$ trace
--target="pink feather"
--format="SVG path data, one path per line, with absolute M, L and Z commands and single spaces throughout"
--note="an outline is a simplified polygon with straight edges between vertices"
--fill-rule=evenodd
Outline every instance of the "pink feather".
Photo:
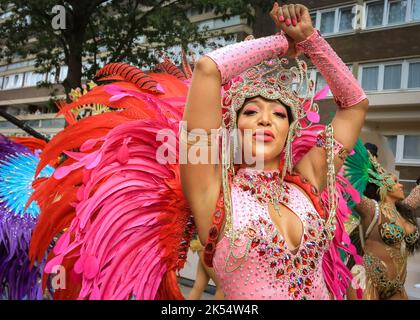
M 175 139 L 175 145 L 168 144 L 168 151 L 176 157 L 177 147 L 178 121 L 182 113 L 172 109 L 170 103 L 157 99 L 153 96 L 138 92 L 134 94 L 130 93 L 153 104 L 161 106 L 173 116 L 177 114 L 177 121 L 163 113 L 158 113 L 155 120 L 138 120 L 125 123 L 114 128 L 102 139 L 89 140 L 83 144 L 83 152 L 72 152 L 68 155 L 77 161 L 68 167 L 62 167 L 57 176 L 61 178 L 77 168 L 84 167 L 83 185 L 78 190 L 78 202 L 76 206 L 76 216 L 71 225 L 61 237 L 54 251 L 61 255 L 51 259 L 50 264 L 54 264 L 75 251 L 78 257 L 73 270 L 82 277 L 82 288 L 79 294 L 79 299 L 127 299 L 134 295 L 136 299 L 156 299 L 162 278 L 169 269 L 176 267 L 177 251 L 165 250 L 161 241 L 163 228 L 169 224 L 188 219 L 190 215 L 185 199 L 180 199 L 179 167 L 171 164 L 163 165 L 157 162 L 156 151 L 160 144 L 156 139 L 156 133 L 163 128 L 171 130 Z M 174 213 L 174 220 L 162 220 L 162 214 Z M 104 141 L 97 150 L 91 150 L 99 141 Z M 175 98 L 172 102 L 179 105 L 184 100 Z M 110 91 L 117 95 L 117 88 L 111 86 Z M 183 228 L 172 232 L 184 232 Z M 175 245 L 168 241 L 166 245 Z

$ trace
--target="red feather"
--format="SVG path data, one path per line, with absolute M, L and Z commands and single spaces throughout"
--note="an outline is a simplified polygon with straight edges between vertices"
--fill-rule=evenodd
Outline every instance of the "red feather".
M 157 68 L 168 74 L 172 75 L 181 80 L 185 80 L 187 79 L 184 73 L 177 67 L 174 64 L 170 59 L 163 55 L 163 57 L 164 61 L 156 66 L 156 68 Z
M 32 154 L 35 150 L 42 150 L 46 145 L 46 141 L 37 138 L 29 137 L 7 137 L 11 140 L 15 142 L 23 145 L 27 147 L 31 150 Z
M 154 92 L 158 92 L 157 87 L 157 82 L 151 77 L 140 69 L 136 67 L 130 65 L 126 63 L 110 63 L 105 66 L 97 72 L 95 77 L 97 78 L 101 77 L 105 75 L 114 76 L 119 76 L 123 78 L 127 81 L 135 84 L 138 88 Z

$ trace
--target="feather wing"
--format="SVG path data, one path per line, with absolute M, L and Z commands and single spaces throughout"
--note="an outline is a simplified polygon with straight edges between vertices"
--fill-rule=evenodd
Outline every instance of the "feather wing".
M 59 263 L 76 248 L 80 256 L 75 265 L 75 271 L 83 277 L 79 299 L 127 299 L 133 296 L 139 299 L 165 298 L 158 295 L 159 287 L 167 281 L 164 274 L 179 270 L 186 258 L 186 253 L 192 234 L 191 216 L 181 192 L 179 177 L 179 169 L 176 164 L 161 165 L 156 157 L 155 151 L 161 146 L 155 138 L 158 131 L 164 128 L 177 132 L 177 125 L 162 117 L 159 121 L 132 121 L 117 127 L 109 132 L 103 144 L 95 156 L 101 159 L 95 166 L 85 172 L 86 177 L 80 193 L 81 198 L 76 207 L 76 217 L 69 228 L 60 239 L 73 239 L 69 241 L 59 241 L 54 249 L 57 256 L 46 267 L 47 272 L 52 269 L 54 263 Z M 176 157 L 176 144 L 168 146 L 169 156 Z M 87 154 L 80 160 L 86 167 L 91 164 L 88 159 L 91 154 Z M 185 235 L 185 228 L 188 224 L 189 230 Z
M 59 237 L 50 256 L 45 271 L 48 275 L 56 265 L 63 265 L 71 271 L 70 288 L 55 291 L 55 298 L 106 299 L 155 299 L 184 298 L 178 287 L 176 273 L 185 262 L 194 225 L 180 187 L 179 166 L 176 161 L 178 140 L 178 123 L 181 118 L 187 90 L 186 84 L 174 77 L 168 75 L 152 74 L 163 90 L 158 94 L 152 94 L 121 82 L 103 86 L 86 94 L 82 103 L 96 103 L 95 94 L 106 95 L 108 100 L 118 106 L 127 104 L 127 100 L 131 98 L 131 105 L 118 113 L 112 112 L 85 118 L 67 127 L 53 138 L 41 156 L 41 161 L 38 170 L 52 159 L 64 152 L 68 158 L 58 166 L 53 177 L 37 189 L 33 196 L 42 206 L 42 213 L 31 243 L 31 259 L 38 260 L 54 236 Z M 162 145 L 162 141 L 156 141 L 156 135 L 164 130 L 171 140 L 164 145 L 166 156 L 156 157 L 156 152 Z M 165 157 L 173 158 L 172 162 L 163 162 Z M 75 105 L 62 109 L 69 111 Z
M 33 153 L 30 149 L 5 137 L 0 134 L 0 296 L 4 299 L 42 299 L 42 289 L 39 284 L 45 259 L 41 258 L 34 268 L 30 268 L 30 261 L 28 255 L 28 249 L 32 231 L 37 221 L 40 209 L 35 201 L 28 206 L 27 201 L 33 189 L 34 177 L 35 170 L 39 161 L 38 152 Z M 41 184 L 44 179 L 52 174 L 53 168 L 47 165 L 40 173 L 40 178 L 36 183 Z M 26 138 L 21 141 L 32 147 L 41 145 L 37 139 Z
M 354 148 L 354 152 L 352 155 L 348 156 L 345 162 L 345 175 L 353 186 L 355 187 L 361 196 L 364 192 L 369 181 L 369 176 L 368 171 L 373 168 L 370 162 L 367 149 L 365 148 L 361 139 L 359 138 Z

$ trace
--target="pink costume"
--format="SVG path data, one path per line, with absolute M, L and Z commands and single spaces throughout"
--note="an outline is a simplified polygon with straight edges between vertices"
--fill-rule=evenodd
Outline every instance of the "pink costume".
M 41 156 L 40 169 L 63 152 L 69 157 L 56 168 L 52 178 L 39 185 L 33 196 L 41 205 L 40 221 L 32 239 L 30 257 L 41 262 L 54 237 L 60 236 L 49 256 L 44 272 L 51 273 L 57 265 L 66 267 L 68 288 L 54 291 L 55 299 L 180 299 L 184 297 L 178 286 L 177 273 L 184 265 L 194 229 L 193 216 L 181 189 L 178 144 L 188 144 L 188 133 L 179 129 L 188 89 L 188 71 L 184 75 L 166 59 L 161 67 L 177 76 L 144 72 L 134 67 L 121 63 L 107 65 L 97 75 L 104 82 L 73 103 L 60 106 L 71 125 L 55 136 Z M 335 185 L 333 136 L 332 126 L 322 127 L 326 137 L 317 139 L 319 131 L 313 124 L 318 108 L 313 101 L 313 83 L 307 77 L 307 65 L 299 60 L 296 67 L 285 67 L 289 60 L 278 58 L 287 52 L 288 42 L 283 34 L 227 46 L 208 55 L 217 65 L 221 75 L 224 94 L 222 99 L 223 129 L 221 140 L 222 180 L 222 197 L 215 212 L 204 253 L 205 262 L 210 266 L 213 259 L 227 299 L 316 299 L 343 298 L 352 276 L 340 258 L 339 249 L 351 253 L 352 246 L 342 224 L 350 212 L 345 198 L 346 182 L 341 187 L 339 176 Z M 235 144 L 229 139 L 236 126 L 236 116 L 246 99 L 257 96 L 280 101 L 291 108 L 292 116 L 284 157 L 283 172 L 255 172 L 255 187 L 266 191 L 263 198 L 252 196 L 244 183 L 247 171 L 235 171 L 233 158 Z M 363 92 L 355 80 L 349 84 L 350 72 L 330 49 L 325 52 L 326 44 L 322 38 L 314 36 L 302 42 L 303 49 L 329 83 L 336 81 L 331 90 L 345 86 L 346 90 L 338 92 L 338 100 L 344 108 L 363 98 Z M 312 148 L 325 147 L 330 174 L 325 191 L 320 195 L 299 177 L 292 174 L 292 165 Z M 261 205 L 261 199 L 269 199 L 272 206 L 286 205 L 302 220 L 304 230 L 298 250 L 293 253 L 276 231 L 268 213 L 267 205 Z M 77 121 L 72 110 L 92 103 L 111 107 L 109 111 Z M 173 133 L 168 142 L 168 155 L 173 161 L 157 154 L 163 144 L 156 136 L 163 130 Z M 226 235 L 214 251 L 224 217 Z M 271 174 L 279 180 L 258 181 L 259 175 Z M 347 92 L 356 97 L 352 99 L 342 96 Z M 231 253 L 242 259 L 232 261 Z M 109 85 L 108 80 L 118 80 Z
M 235 243 L 235 248 L 229 254 L 229 240 L 225 235 L 217 245 L 213 263 L 217 275 L 220 280 L 226 299 L 313 299 L 324 300 L 331 299 L 323 276 L 322 261 L 325 252 L 328 248 L 327 236 L 324 230 L 324 220 L 319 215 L 313 205 L 308 199 L 295 185 L 285 182 L 289 199 L 287 207 L 299 217 L 303 225 L 303 232 L 300 246 L 294 250 L 290 250 L 281 235 L 277 230 L 270 217 L 267 206 L 262 206 L 249 191 L 243 191 L 238 178 L 251 178 L 257 175 L 272 174 L 280 171 L 258 171 L 250 169 L 239 169 L 232 185 L 232 211 L 235 222 L 233 228 L 242 235 Z

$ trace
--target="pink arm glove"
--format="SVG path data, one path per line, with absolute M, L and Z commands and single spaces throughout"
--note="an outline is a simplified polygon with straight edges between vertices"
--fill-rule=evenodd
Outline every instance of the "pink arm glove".
M 265 60 L 284 55 L 288 49 L 288 42 L 286 38 L 283 34 L 277 34 L 275 35 L 251 40 L 229 45 L 206 54 L 206 56 L 212 59 L 216 63 L 222 79 L 222 85 L 249 68 Z
M 306 39 L 296 44 L 296 46 L 299 50 L 303 51 L 306 56 L 310 58 L 312 62 L 324 77 L 330 88 L 338 107 L 345 108 L 353 106 L 365 99 L 366 95 L 356 79 L 354 77 L 352 73 L 338 56 L 325 39 L 322 38 L 318 30 L 315 29 L 312 35 L 311 35 Z

